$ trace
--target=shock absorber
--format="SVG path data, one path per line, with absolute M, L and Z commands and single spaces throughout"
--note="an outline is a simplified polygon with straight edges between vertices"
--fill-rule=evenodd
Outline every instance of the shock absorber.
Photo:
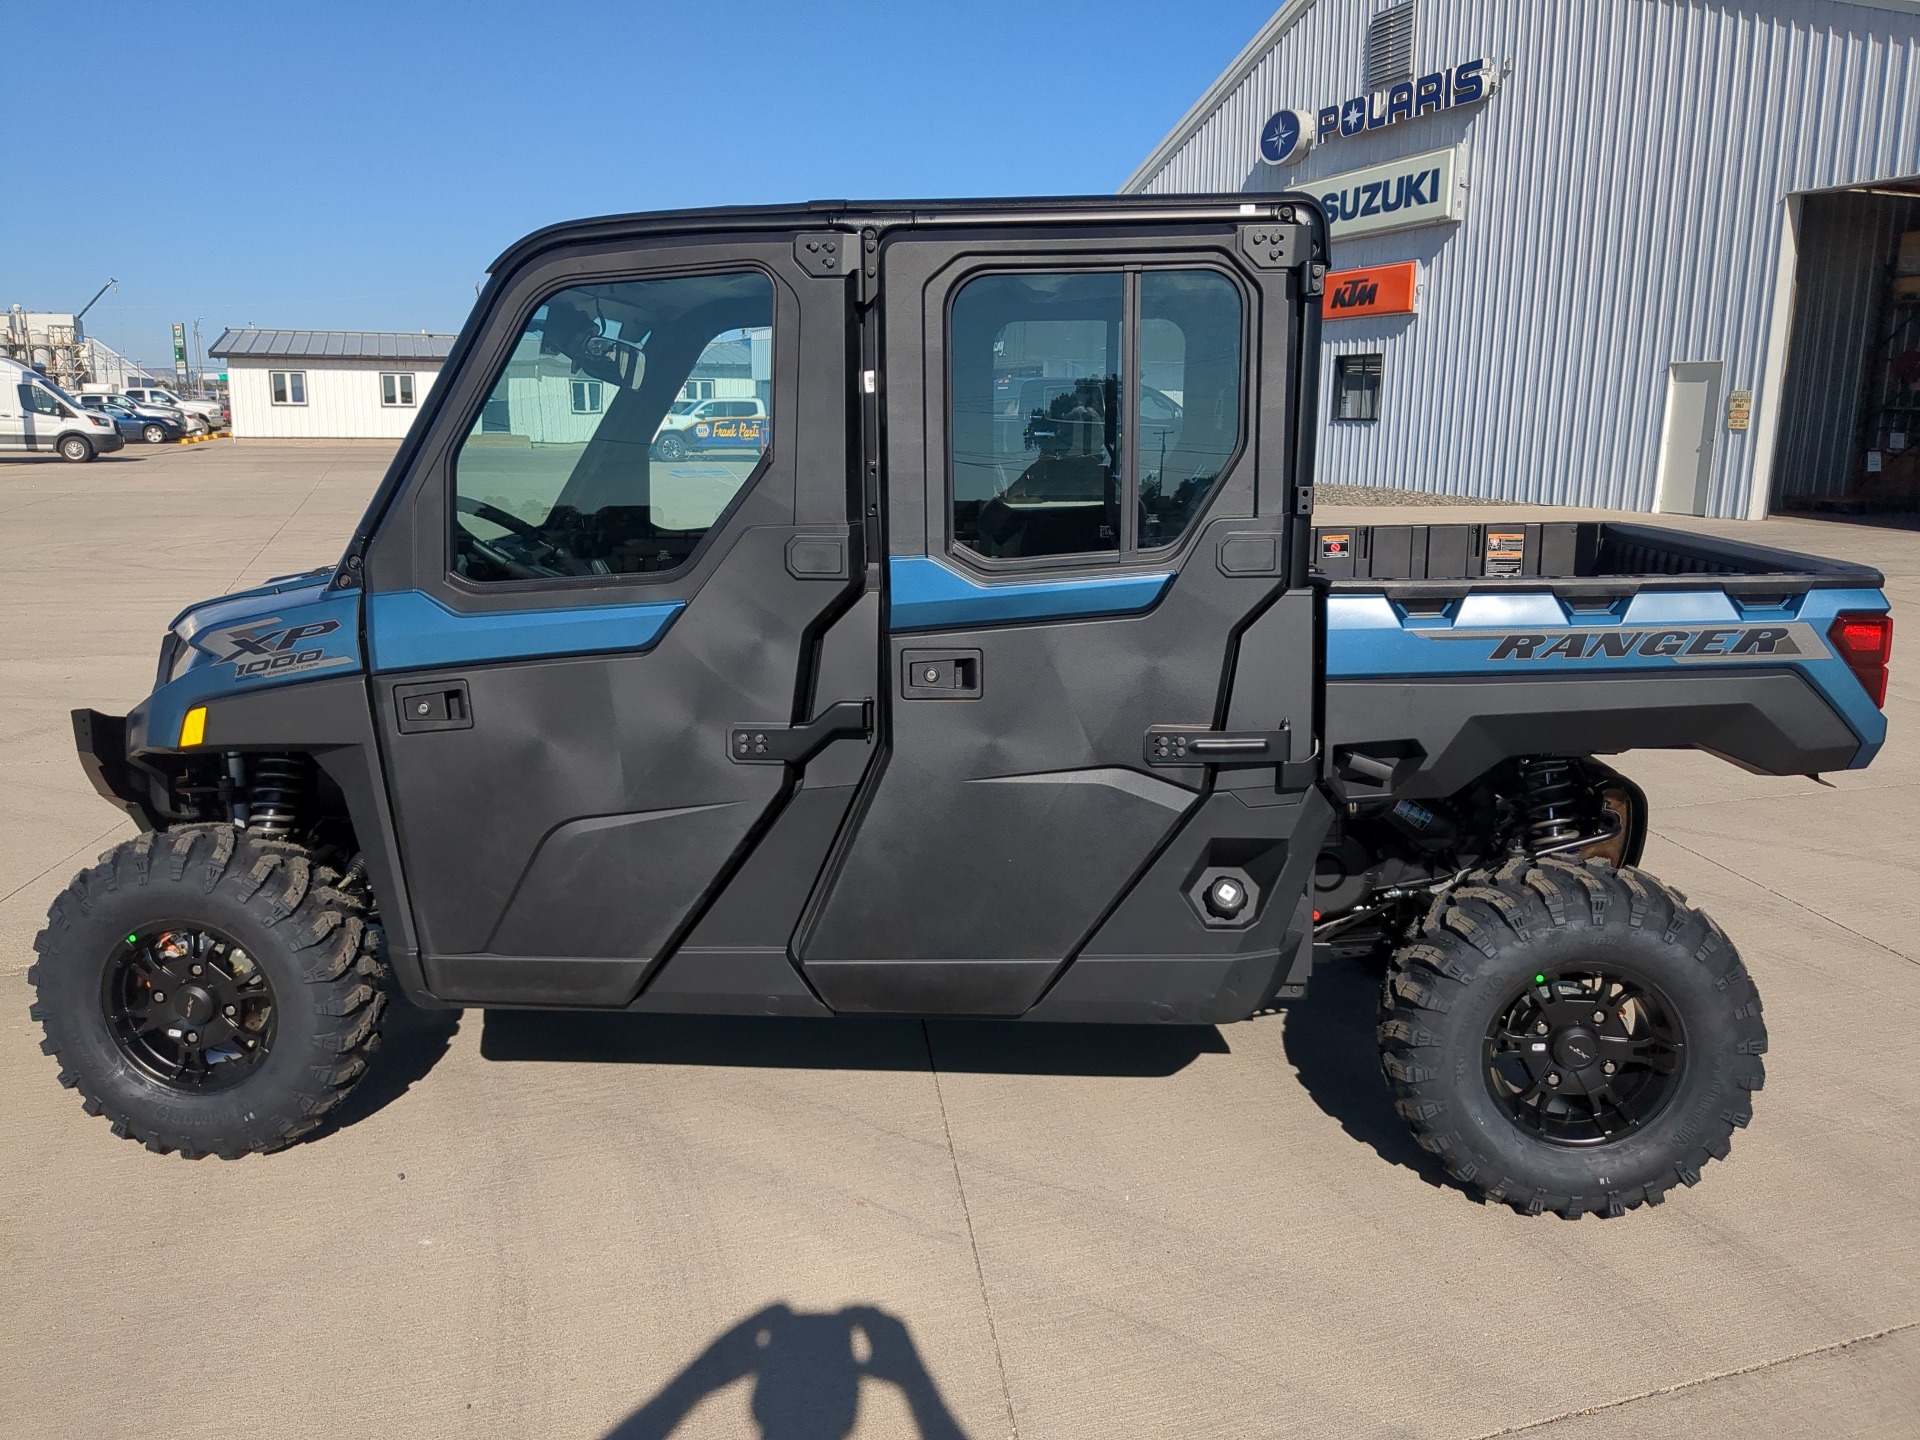
M 1556 757 L 1531 757 L 1520 760 L 1519 767 L 1523 787 L 1529 840 L 1536 850 L 1577 840 L 1580 834 L 1577 818 L 1577 794 L 1571 761 Z
M 286 840 L 292 838 L 309 782 L 311 761 L 306 755 L 276 754 L 259 756 L 252 765 L 251 802 L 247 830 L 250 835 L 263 839 Z

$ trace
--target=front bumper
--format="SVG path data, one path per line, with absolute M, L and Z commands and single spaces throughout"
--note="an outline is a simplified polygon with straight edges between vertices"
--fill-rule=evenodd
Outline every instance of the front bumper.
M 111 432 L 89 432 L 90 439 L 99 453 L 110 453 L 123 448 L 126 442 L 116 426 Z
M 153 809 L 150 772 L 132 765 L 127 756 L 127 719 L 84 708 L 71 711 L 76 747 L 83 772 L 99 795 L 129 815 L 143 832 L 159 829 Z

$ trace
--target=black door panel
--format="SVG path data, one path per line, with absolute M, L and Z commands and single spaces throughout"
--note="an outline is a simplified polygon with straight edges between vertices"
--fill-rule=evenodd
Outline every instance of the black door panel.
M 419 636 L 373 634 L 373 655 L 402 655 L 414 668 L 376 673 L 375 713 L 395 718 L 395 689 L 464 691 L 467 727 L 401 734 L 397 718 L 383 729 L 388 775 L 424 955 L 439 994 L 489 1003 L 626 1005 L 742 865 L 795 791 L 797 766 L 734 763 L 728 729 L 744 722 L 803 723 L 820 641 L 863 587 L 850 508 L 848 282 L 804 275 L 793 262 L 790 234 L 659 248 L 543 257 L 503 286 L 473 369 L 460 372 L 392 514 L 408 517 L 392 545 L 377 538 L 369 558 L 372 617 L 450 614 L 468 662 L 421 668 Z M 768 399 L 765 455 L 686 458 L 661 449 L 654 428 L 695 359 Z M 669 607 L 671 621 L 614 650 L 595 607 Z M 513 434 L 477 424 L 495 389 L 511 388 Z M 733 289 L 773 294 L 771 324 L 727 290 L 733 275 L 769 277 Z M 823 861 L 833 827 L 796 830 Z M 877 610 L 868 608 L 863 653 L 878 656 Z M 566 655 L 570 635 L 588 634 L 597 653 Z M 700 275 L 716 276 L 713 302 L 699 301 Z M 451 505 L 457 456 L 462 503 Z
M 1142 751 L 1148 727 L 1177 724 L 1213 730 L 1227 721 L 1238 637 L 1286 591 L 1278 563 L 1227 567 L 1215 562 L 1229 534 L 1276 557 L 1286 553 L 1295 369 L 1285 328 L 1188 331 L 1184 386 L 1177 348 L 1158 333 L 1154 359 L 1129 336 L 1141 311 L 1142 276 L 1176 268 L 1217 277 L 1215 315 L 1289 314 L 1291 278 L 1253 275 L 1234 258 L 1233 237 L 1170 236 L 1123 245 L 1084 236 L 907 239 L 883 250 L 889 557 L 922 586 L 897 624 L 937 615 L 942 629 L 901 629 L 886 641 L 887 755 L 871 774 L 797 948 L 810 983 L 836 1009 L 1022 1014 L 1071 974 L 1073 961 L 1147 878 L 1172 892 L 1141 903 L 1167 923 L 1153 937 L 1158 956 L 1221 957 L 1207 974 L 1151 986 L 1117 999 L 1111 982 L 1093 985 L 1086 1018 L 1152 1018 L 1146 988 L 1225 995 L 1216 1009 L 1272 978 L 1295 904 L 1274 896 L 1221 937 L 1187 904 L 1182 885 L 1189 850 L 1244 842 L 1264 866 L 1287 851 L 1273 814 L 1187 836 L 1212 787 L 1204 766 L 1148 769 Z M 1012 560 L 977 541 L 978 515 L 1083 511 L 1101 520 L 1101 546 L 1026 547 Z M 1294 753 L 1312 753 L 1312 664 L 1257 689 L 1262 730 L 1295 726 Z M 1000 288 L 1011 318 L 962 321 L 955 297 L 974 278 L 1015 271 L 1036 278 Z M 1171 473 L 1182 441 L 1146 424 L 1148 402 L 1184 417 L 1188 470 Z M 1289 608 L 1286 620 L 1302 630 L 1298 653 L 1311 657 L 1311 609 Z M 1076 266 L 1114 277 L 1105 289 L 1075 280 Z M 1273 790 L 1272 770 L 1246 772 L 1236 781 Z M 1284 861 L 1273 864 L 1275 885 L 1301 887 Z M 1129 466 L 1151 478 L 1156 519 Z M 1123 942 L 1105 948 L 1122 967 L 1132 958 Z M 1078 613 L 1147 604 L 1135 614 Z M 1177 854 L 1173 880 L 1157 858 Z

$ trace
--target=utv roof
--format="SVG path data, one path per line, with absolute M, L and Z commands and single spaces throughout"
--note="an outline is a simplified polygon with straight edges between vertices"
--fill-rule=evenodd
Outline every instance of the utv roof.
M 903 224 L 977 223 L 994 220 L 1097 223 L 1142 219 L 1237 219 L 1270 216 L 1280 203 L 1315 205 L 1311 196 L 1295 193 L 1255 195 L 1230 192 L 1176 195 L 1115 195 L 861 201 L 821 200 L 786 205 L 723 207 L 634 213 L 574 220 L 543 228 L 514 243 L 493 262 L 488 273 L 497 274 L 556 244 L 654 234 L 753 229 Z

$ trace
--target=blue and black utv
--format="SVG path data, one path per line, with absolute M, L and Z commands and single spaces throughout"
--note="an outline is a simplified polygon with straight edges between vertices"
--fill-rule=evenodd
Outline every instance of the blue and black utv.
M 1317 950 L 1378 953 L 1388 966 L 1378 1031 L 1387 1077 L 1420 1141 L 1480 1194 L 1531 1211 L 1619 1213 L 1691 1182 L 1749 1118 L 1767 1039 L 1754 986 L 1724 931 L 1636 865 L 1648 821 L 1642 792 L 1594 756 L 1643 747 L 1695 747 L 1782 776 L 1865 766 L 1879 748 L 1891 619 L 1872 570 L 1636 524 L 1531 522 L 1314 529 L 1312 478 L 1326 225 L 1310 199 L 1233 196 L 815 205 L 614 217 L 545 229 L 508 250 L 338 563 L 189 609 L 164 637 L 154 692 L 128 716 L 75 713 L 82 766 L 140 828 L 54 902 L 32 978 L 60 1077 L 123 1135 L 191 1156 L 273 1150 L 315 1128 L 367 1068 L 390 986 L 422 1005 L 1211 1024 L 1261 1016 L 1301 994 Z M 716 395 L 756 402 L 772 423 L 766 448 L 676 465 L 652 453 L 670 406 Z

